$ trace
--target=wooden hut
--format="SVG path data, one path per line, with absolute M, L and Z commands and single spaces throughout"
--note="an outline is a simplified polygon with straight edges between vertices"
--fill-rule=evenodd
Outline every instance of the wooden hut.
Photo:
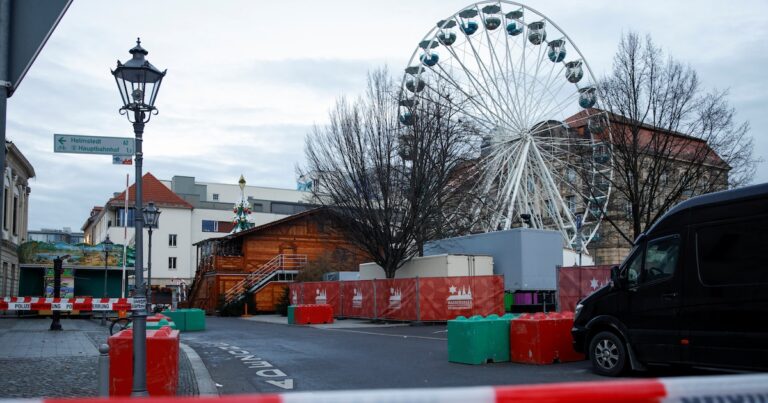
M 256 308 L 259 312 L 274 311 L 274 305 L 286 285 L 294 280 L 300 271 L 309 263 L 332 256 L 337 261 L 343 261 L 347 267 L 354 267 L 370 259 L 367 254 L 352 244 L 340 229 L 334 216 L 325 208 L 316 208 L 237 233 L 217 238 L 208 239 L 197 243 L 197 270 L 188 298 L 190 306 L 203 309 L 208 313 L 214 313 L 226 304 L 242 299 L 247 295 L 253 298 Z

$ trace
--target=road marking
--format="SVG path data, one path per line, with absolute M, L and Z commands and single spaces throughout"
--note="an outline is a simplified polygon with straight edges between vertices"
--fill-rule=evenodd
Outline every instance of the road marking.
M 447 329 L 445 330 L 437 331 L 433 332 L 433 334 L 442 333 L 447 333 L 448 330 Z
M 447 338 L 443 338 L 423 336 L 401 335 L 395 334 L 391 334 L 371 332 L 351 330 L 345 329 L 322 329 L 325 330 L 332 331 L 347 332 L 365 334 L 384 336 L 392 337 L 405 338 L 412 338 L 434 340 L 448 340 Z
M 290 379 L 286 379 L 283 381 L 276 381 L 272 380 L 266 381 L 266 382 L 274 385 L 280 387 L 280 388 L 289 390 L 293 389 L 293 379 L 288 378 Z
M 214 346 L 233 355 L 233 357 L 237 358 L 250 369 L 261 369 L 256 371 L 256 375 L 263 378 L 288 378 L 280 381 L 274 380 L 265 380 L 264 382 L 283 389 L 292 390 L 294 387 L 294 380 L 286 377 L 289 376 L 280 369 L 276 368 L 269 362 L 259 357 L 240 347 L 223 343 L 216 343 Z

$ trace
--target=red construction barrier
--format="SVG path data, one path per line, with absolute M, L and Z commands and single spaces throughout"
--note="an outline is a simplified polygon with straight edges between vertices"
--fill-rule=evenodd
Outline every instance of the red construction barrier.
M 340 284 L 338 281 L 329 281 L 327 282 L 306 282 L 302 283 L 302 289 L 303 295 L 301 304 L 312 304 L 329 305 L 333 308 L 334 316 L 341 316 Z
M 294 323 L 298 325 L 315 324 L 322 324 L 333 323 L 333 308 L 327 304 L 307 304 L 303 305 L 296 305 L 294 309 Z
M 554 313 L 547 314 L 543 313 L 524 314 L 510 322 L 510 349 L 511 361 L 520 363 L 535 364 L 539 365 L 583 360 L 584 356 L 573 350 L 571 331 L 574 316 L 570 313 L 566 314 Z
M 373 281 L 345 281 L 341 283 L 341 291 L 342 317 L 357 318 L 374 318 L 375 314 L 374 285 Z
M 417 305 L 416 284 L 415 279 L 382 279 L 380 280 L 374 280 L 376 299 L 376 318 L 383 319 L 410 321 L 418 320 L 417 315 Z
M 628 402 L 638 403 L 645 402 L 764 402 L 768 393 L 768 375 L 764 374 L 748 375 L 731 375 L 604 381 L 540 384 L 532 385 L 405 389 L 294 392 L 283 394 L 245 395 L 231 395 L 204 399 L 220 403 L 310 403 L 318 401 L 344 403 L 367 401 L 408 403 L 413 402 L 463 402 L 486 403 L 551 402 L 585 403 Z M 28 399 L 27 403 L 75 403 L 79 402 L 102 403 L 115 403 L 114 399 L 77 398 L 73 399 Z M 196 397 L 150 398 L 148 402 L 163 403 L 192 403 L 201 401 Z M 15 403 L 14 399 L 0 402 Z M 128 403 L 127 398 L 118 401 Z
M 574 311 L 578 301 L 584 298 L 603 286 L 610 282 L 610 270 L 612 266 L 608 265 L 602 266 L 584 266 L 564 267 L 558 268 L 557 274 L 558 292 L 558 306 L 560 311 Z
M 179 331 L 166 326 L 156 330 L 147 330 L 146 348 L 147 384 L 147 390 L 151 396 L 176 396 L 178 381 Z M 109 353 L 110 363 L 109 367 L 110 379 L 109 390 L 110 396 L 130 396 L 132 388 L 133 366 L 133 352 L 132 329 L 127 329 L 109 337 L 108 342 L 110 348 Z
M 288 285 L 291 305 L 327 303 L 333 307 L 335 317 L 342 317 L 412 321 L 446 321 L 461 315 L 465 316 L 497 314 L 501 316 L 504 312 L 503 303 L 504 289 L 502 276 L 464 276 L 460 277 L 442 277 L 345 281 L 295 283 Z
M 415 279 L 418 283 L 419 307 L 419 320 L 426 321 L 440 321 L 453 319 L 459 316 L 470 317 L 474 315 L 486 316 L 491 314 L 504 315 L 503 301 L 504 295 L 503 276 L 474 276 L 472 277 L 451 277 L 421 278 Z
M 152 316 L 147 316 L 146 319 L 147 322 L 158 322 L 161 320 L 166 320 L 170 322 L 172 319 L 162 314 L 158 313 Z
M 555 329 L 556 345 L 558 356 L 560 362 L 568 362 L 581 361 L 585 359 L 585 354 L 576 352 L 573 347 L 573 340 L 571 332 L 574 321 L 574 312 L 563 312 L 559 314 L 552 313 L 549 317 L 556 317 Z

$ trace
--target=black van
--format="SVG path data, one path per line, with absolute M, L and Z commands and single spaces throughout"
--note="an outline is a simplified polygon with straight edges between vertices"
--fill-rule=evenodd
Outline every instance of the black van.
M 572 332 L 575 350 L 588 354 L 596 373 L 615 377 L 628 368 L 642 370 L 646 364 L 678 364 L 751 370 L 768 369 L 768 183 L 695 197 L 675 206 L 635 241 L 632 251 L 621 266 L 612 267 L 610 283 L 577 304 Z

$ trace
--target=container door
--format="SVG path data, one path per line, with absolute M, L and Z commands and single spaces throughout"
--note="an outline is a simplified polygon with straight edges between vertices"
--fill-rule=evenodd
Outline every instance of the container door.
M 680 322 L 680 312 L 682 297 L 681 292 L 680 253 L 681 240 L 679 235 L 674 234 L 647 240 L 644 256 L 640 254 L 637 258 L 642 260 L 642 264 L 634 261 L 629 273 L 628 312 L 625 321 L 629 329 L 630 337 L 636 352 L 642 362 L 676 362 L 680 360 L 680 339 L 683 329 Z

